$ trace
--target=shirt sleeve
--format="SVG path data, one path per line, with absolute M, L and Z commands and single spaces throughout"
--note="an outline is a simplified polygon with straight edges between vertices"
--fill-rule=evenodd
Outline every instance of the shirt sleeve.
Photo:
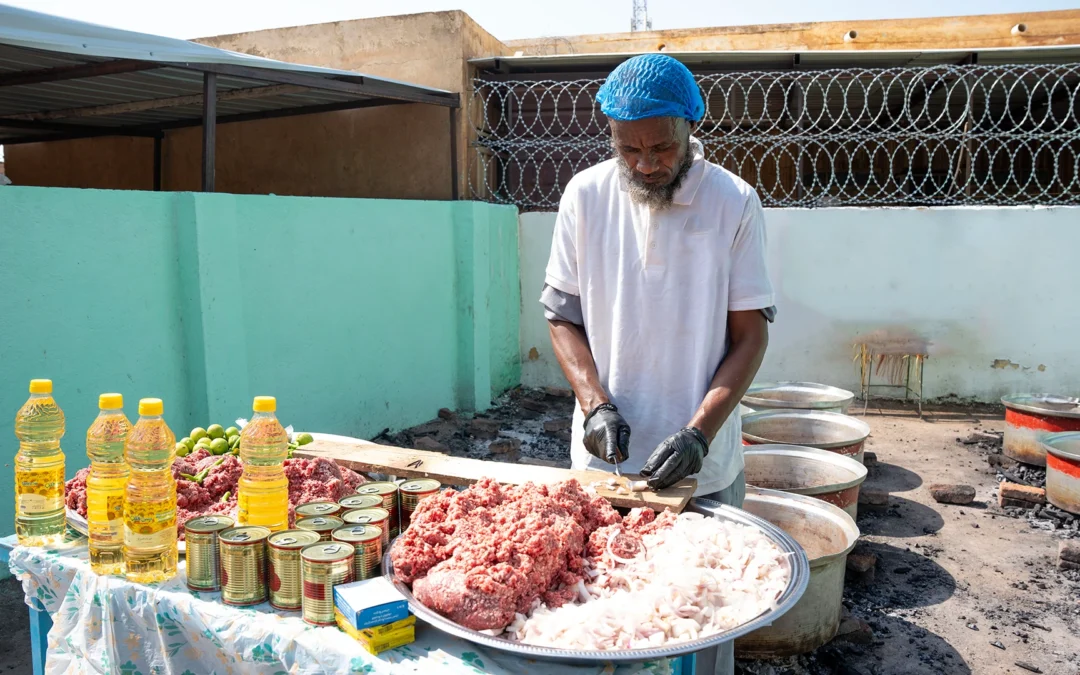
M 729 282 L 729 311 L 742 311 L 771 308 L 774 304 L 774 295 L 768 272 L 766 258 L 766 239 L 763 209 L 757 194 L 752 192 L 746 204 L 741 222 L 733 243 L 731 272 Z
M 552 321 L 561 321 L 584 326 L 580 297 L 559 290 L 545 283 L 540 300 L 545 309 L 545 319 Z
M 563 193 L 556 221 L 549 260 L 546 270 L 545 284 L 570 295 L 580 296 L 577 257 L 577 224 L 573 183 Z

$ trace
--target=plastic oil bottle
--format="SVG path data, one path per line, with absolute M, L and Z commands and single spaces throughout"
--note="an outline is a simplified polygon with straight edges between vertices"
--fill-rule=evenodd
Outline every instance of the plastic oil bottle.
M 261 525 L 274 531 L 288 529 L 288 482 L 282 465 L 288 454 L 288 435 L 276 416 L 276 398 L 268 396 L 256 396 L 253 403 L 254 415 L 241 432 L 240 455 L 243 465 L 243 470 L 238 487 L 238 522 L 242 525 Z
M 91 568 L 95 573 L 103 575 L 123 574 L 124 518 L 125 491 L 130 473 L 124 454 L 131 423 L 123 412 L 123 396 L 117 393 L 108 393 L 99 395 L 99 414 L 86 433 L 87 455 L 91 463 L 86 483 L 87 495 L 87 516 L 89 535 L 89 557 Z
M 126 579 L 139 583 L 151 583 L 167 580 L 177 573 L 176 484 L 172 474 L 172 465 L 175 455 L 175 436 L 163 419 L 163 404 L 161 399 L 147 398 L 139 401 L 139 419 L 130 432 L 125 448 L 125 455 L 131 472 L 125 491 L 124 563 Z
M 29 387 L 30 397 L 18 412 L 15 422 L 15 434 L 21 443 L 15 458 L 16 533 L 20 545 L 35 546 L 49 546 L 61 543 L 66 529 L 65 498 L 65 457 L 60 446 L 60 441 L 65 432 L 65 417 L 52 396 L 52 381 L 47 379 L 33 379 Z

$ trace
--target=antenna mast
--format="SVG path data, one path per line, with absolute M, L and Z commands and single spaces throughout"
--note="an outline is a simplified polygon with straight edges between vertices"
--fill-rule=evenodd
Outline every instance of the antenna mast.
M 632 0 L 633 4 L 631 22 L 631 32 L 644 31 L 652 31 L 652 22 L 648 17 L 647 0 Z

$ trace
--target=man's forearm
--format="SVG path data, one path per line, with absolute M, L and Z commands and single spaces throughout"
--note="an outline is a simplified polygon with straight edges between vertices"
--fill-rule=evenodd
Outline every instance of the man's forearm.
M 703 402 L 688 425 L 698 428 L 710 443 L 737 406 L 750 385 L 760 366 L 768 344 L 767 322 L 758 312 L 732 312 L 739 318 L 729 321 L 730 347 L 713 377 Z
M 610 402 L 607 395 L 600 383 L 591 349 L 583 327 L 565 321 L 548 321 L 553 348 L 558 361 L 575 394 L 581 409 L 587 413 L 600 404 Z

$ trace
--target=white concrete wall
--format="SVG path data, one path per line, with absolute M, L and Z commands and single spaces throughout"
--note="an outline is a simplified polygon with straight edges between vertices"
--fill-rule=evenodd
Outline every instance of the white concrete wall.
M 876 343 L 925 342 L 930 356 L 925 366 L 925 395 L 931 399 L 953 395 L 992 402 L 1005 393 L 1045 391 L 1074 395 L 1080 392 L 1080 298 L 1080 208 L 914 208 L 772 209 L 767 212 L 770 269 L 777 293 L 778 318 L 771 331 L 770 346 L 758 380 L 794 379 L 821 382 L 856 390 L 859 378 L 852 345 L 866 339 Z M 551 350 L 539 298 L 556 214 L 530 213 L 521 215 L 522 318 L 521 322 L 522 380 L 528 386 L 565 383 Z

